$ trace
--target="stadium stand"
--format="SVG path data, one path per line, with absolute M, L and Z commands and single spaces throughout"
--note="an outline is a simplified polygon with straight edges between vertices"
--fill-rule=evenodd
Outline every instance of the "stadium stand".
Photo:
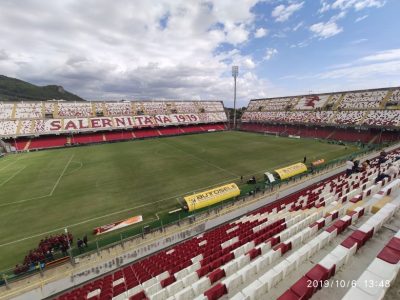
M 400 104 L 400 88 L 398 88 L 394 90 L 393 91 L 389 98 L 387 103 L 388 105 L 399 106 Z
M 321 108 L 325 105 L 329 98 L 329 95 L 311 95 L 309 96 L 302 96 L 294 108 L 296 110 L 313 110 Z
M 59 296 L 58 300 L 81 299 L 231 299 L 272 299 L 275 288 L 285 283 L 285 279 L 294 273 L 302 272 L 306 262 L 314 267 L 302 274 L 278 299 L 309 299 L 314 294 L 320 291 L 326 281 L 335 276 L 339 270 L 346 271 L 346 266 L 352 258 L 359 255 L 359 249 L 380 233 L 382 226 L 390 221 L 400 208 L 400 173 L 398 169 L 394 175 L 377 180 L 378 175 L 387 171 L 391 163 L 395 163 L 400 153 L 400 148 L 387 154 L 385 163 L 381 164 L 377 158 L 371 160 L 371 167 L 349 176 L 340 173 L 321 181 L 227 223 L 126 266 L 104 276 L 97 278 Z M 400 253 L 398 232 L 365 270 L 359 280 L 381 278 L 393 282 L 399 270 Z M 366 294 L 366 299 L 376 299 L 375 294 L 384 295 L 390 285 L 377 289 L 362 290 L 358 287 L 349 288 L 345 299 Z M 338 241 L 340 243 L 317 263 L 312 262 L 317 254 Z M 382 203 L 383 197 L 393 196 L 393 201 Z
M 298 125 L 295 134 L 306 137 L 327 138 L 348 141 L 360 141 L 366 143 L 371 142 L 378 143 L 385 141 L 385 135 L 390 136 L 389 140 L 393 140 L 393 132 L 397 133 L 395 140 L 400 140 L 400 109 L 399 104 L 400 88 L 387 88 L 385 89 L 354 91 L 316 95 L 309 95 L 294 97 L 251 100 L 242 117 L 240 129 L 250 131 L 262 131 L 263 127 L 258 125 L 279 124 L 285 125 L 272 132 L 283 134 L 294 134 L 290 127 L 294 124 Z M 318 135 L 313 135 L 309 127 L 317 128 L 324 132 L 326 128 L 330 129 L 330 133 L 322 136 L 315 130 Z M 372 129 L 379 130 L 384 139 L 377 138 L 377 131 Z M 358 136 L 361 128 L 367 136 Z M 342 134 L 343 128 L 346 128 L 346 134 Z M 354 132 L 351 137 L 347 132 Z
M 375 111 L 371 111 L 364 120 L 363 124 L 367 125 L 380 126 L 387 126 L 400 127 L 400 110 L 377 110 Z
M 339 108 L 344 109 L 353 109 L 362 110 L 375 109 L 379 108 L 381 103 L 386 95 L 388 91 L 386 90 L 379 90 L 377 91 L 373 91 L 351 92 L 347 92 L 344 97 L 343 101 L 340 103 Z
M 17 151 L 57 147 L 75 144 L 84 144 L 162 136 L 221 130 L 225 130 L 225 125 L 227 118 L 221 101 L 158 101 L 126 102 L 28 102 L 0 103 L 0 137 L 14 146 Z

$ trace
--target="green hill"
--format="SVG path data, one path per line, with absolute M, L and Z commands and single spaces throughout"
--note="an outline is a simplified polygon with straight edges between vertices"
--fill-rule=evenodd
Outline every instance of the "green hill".
M 22 100 L 27 101 L 48 100 L 55 99 L 59 100 L 61 99 L 69 101 L 85 101 L 78 96 L 67 91 L 61 86 L 54 85 L 42 86 L 37 86 L 21 80 L 15 78 L 11 78 L 0 74 L 0 101 Z

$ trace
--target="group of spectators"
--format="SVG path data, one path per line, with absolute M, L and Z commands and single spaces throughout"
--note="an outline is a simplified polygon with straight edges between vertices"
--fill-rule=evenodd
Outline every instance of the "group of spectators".
M 399 159 L 399 157 L 397 157 L 396 161 L 393 163 L 388 164 L 387 169 L 385 172 L 380 172 L 375 180 L 375 182 L 378 182 L 384 179 L 385 178 L 392 178 L 397 174 L 399 173 L 399 166 L 397 162 Z M 387 153 L 384 151 L 382 151 L 378 159 L 378 163 L 379 165 L 386 162 L 387 160 L 386 155 L 387 157 Z
M 356 173 L 363 172 L 367 170 L 371 167 L 371 161 L 367 159 L 362 163 L 361 164 L 359 160 L 355 160 L 351 159 L 346 162 L 346 175 L 349 177 L 351 174 Z
M 35 266 L 39 263 L 50 261 L 54 259 L 54 253 L 60 250 L 64 257 L 68 255 L 67 250 L 68 252 L 69 247 L 73 242 L 73 237 L 71 233 L 67 235 L 63 233 L 58 235 L 47 237 L 41 240 L 37 248 L 29 251 L 29 252 L 25 257 L 22 265 L 17 264 L 14 270 L 14 274 L 19 274 L 28 271 L 30 267 Z
M 349 176 L 354 173 L 361 172 L 365 171 L 366 170 L 370 167 L 371 163 L 368 159 L 360 165 L 360 161 L 351 159 L 346 162 L 346 175 Z M 376 179 L 375 178 L 375 183 L 379 182 L 385 178 L 392 178 L 397 174 L 399 173 L 399 165 L 398 161 L 400 161 L 400 155 L 395 161 L 394 163 L 391 163 L 387 165 L 387 169 L 384 171 L 379 173 Z M 380 166 L 387 161 L 387 154 L 383 149 L 378 157 L 376 165 Z

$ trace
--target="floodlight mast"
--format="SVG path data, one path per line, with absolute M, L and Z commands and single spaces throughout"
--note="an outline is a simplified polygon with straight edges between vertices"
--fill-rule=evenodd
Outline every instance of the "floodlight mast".
M 239 70 L 239 67 L 237 66 L 232 66 L 232 75 L 234 78 L 234 121 L 233 128 L 236 129 L 236 94 L 237 78 Z

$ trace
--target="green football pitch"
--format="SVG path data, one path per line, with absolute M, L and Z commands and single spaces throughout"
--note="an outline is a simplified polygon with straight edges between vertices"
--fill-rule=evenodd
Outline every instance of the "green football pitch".
M 241 175 L 246 179 L 253 175 L 261 179 L 263 172 L 301 161 L 306 154 L 309 162 L 323 157 L 327 161 L 353 153 L 357 148 L 353 146 L 342 146 L 309 139 L 293 139 L 240 132 L 217 132 L 211 133 L 97 145 L 27 153 L 8 156 L 0 160 L 0 270 L 4 270 L 22 261 L 28 250 L 37 246 L 40 239 L 51 234 L 61 233 L 66 226 L 76 238 L 88 233 L 89 241 L 95 239 L 91 234 L 92 228 L 141 214 L 146 222 L 157 218 L 156 214 L 162 214 L 180 207 L 178 199 L 187 194 L 206 189 L 216 185 L 239 180 Z

